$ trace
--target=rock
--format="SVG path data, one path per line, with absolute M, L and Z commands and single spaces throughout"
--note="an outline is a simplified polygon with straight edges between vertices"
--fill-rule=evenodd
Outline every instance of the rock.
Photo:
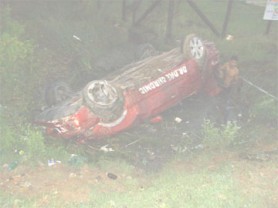
M 113 180 L 115 180 L 119 177 L 118 176 L 112 173 L 107 173 L 107 177 Z
M 178 117 L 177 117 L 174 119 L 176 123 L 181 123 L 182 121 L 182 119 Z
M 77 174 L 75 173 L 70 173 L 69 176 L 69 178 L 76 178 L 77 176 Z

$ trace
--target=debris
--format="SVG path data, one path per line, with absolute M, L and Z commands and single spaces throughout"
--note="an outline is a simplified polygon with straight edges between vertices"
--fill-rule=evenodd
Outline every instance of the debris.
M 14 170 L 18 165 L 18 161 L 13 161 L 15 162 L 11 162 L 9 165 L 8 163 L 8 170 Z
M 204 145 L 203 144 L 199 144 L 195 146 L 190 149 L 204 149 Z
M 274 156 L 278 155 L 278 149 L 275 150 L 267 151 L 255 153 L 244 153 L 240 154 L 240 156 L 242 159 L 246 159 L 251 160 L 262 162 L 271 160 Z
M 124 146 L 127 148 L 127 147 L 136 143 L 142 140 L 142 138 L 140 139 L 138 139 Z
M 74 38 L 79 41 L 81 41 L 81 40 L 78 36 L 74 35 L 73 34 L 73 38 Z
M 100 148 L 101 151 L 106 152 L 113 152 L 114 150 L 113 149 L 109 147 L 108 149 L 107 145 L 108 147 L 108 144 L 103 146 Z
M 25 154 L 24 150 L 20 150 L 18 153 L 20 154 L 18 155 L 24 155 Z
M 119 177 L 118 176 L 112 173 L 109 173 L 108 171 L 107 176 L 107 177 L 113 180 L 115 180 Z
M 163 119 L 161 116 L 158 116 L 154 117 L 149 121 L 154 124 L 157 123 L 161 122 Z
M 49 160 L 48 161 L 48 165 L 49 167 L 53 166 L 57 164 L 61 164 L 61 161 L 57 160 L 51 159 Z
M 95 181 L 98 182 L 99 182 L 103 179 L 102 178 L 101 176 L 97 176 L 96 178 L 95 176 Z
M 140 191 L 144 191 L 144 187 L 142 186 L 139 187 Z
M 234 36 L 231 35 L 227 35 L 226 38 L 227 41 L 231 41 L 234 40 Z
M 70 173 L 69 176 L 69 178 L 76 178 L 77 176 L 77 174 L 75 173 Z
M 10 166 L 6 163 L 2 165 L 3 170 L 7 170 L 9 167 Z
M 182 119 L 178 117 L 177 117 L 174 119 L 176 123 L 181 123 L 182 121 Z
M 27 188 L 31 188 L 32 186 L 32 184 L 30 182 L 26 181 L 20 185 L 22 186 L 20 187 Z
M 71 154 L 71 156 L 68 162 L 69 162 L 70 165 L 75 166 L 81 166 L 85 163 L 87 162 L 87 158 L 85 158 L 85 157 L 74 154 Z
M 188 136 L 188 133 L 187 132 L 183 132 L 182 135 L 183 136 Z
M 178 146 L 171 144 L 170 146 L 172 150 L 179 153 L 183 153 L 187 151 L 188 149 L 186 146 L 182 147 L 183 146 Z
M 110 207 L 115 207 L 116 205 L 116 203 L 112 200 L 110 200 L 109 203 Z

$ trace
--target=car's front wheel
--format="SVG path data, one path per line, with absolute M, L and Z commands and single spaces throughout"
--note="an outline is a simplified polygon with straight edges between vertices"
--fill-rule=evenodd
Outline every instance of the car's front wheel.
M 204 45 L 203 40 L 194 34 L 189 34 L 191 35 L 187 35 L 184 40 L 181 47 L 182 52 L 184 55 L 185 59 L 191 59 L 195 60 L 198 64 L 200 66 L 202 66 L 206 58 L 206 53 Z

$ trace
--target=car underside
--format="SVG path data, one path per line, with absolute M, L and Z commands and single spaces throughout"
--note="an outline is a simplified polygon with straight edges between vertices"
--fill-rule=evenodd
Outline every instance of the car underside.
M 36 119 L 36 123 L 45 127 L 47 134 L 55 137 L 68 138 L 96 139 L 113 135 L 123 131 L 154 117 L 174 106 L 185 98 L 204 90 L 208 95 L 216 95 L 219 91 L 213 75 L 216 67 L 219 61 L 219 54 L 213 42 L 204 41 L 192 33 L 186 37 L 181 47 L 153 56 L 144 59 L 126 66 L 102 79 L 89 82 L 82 90 L 67 97 L 67 99 L 59 103 L 44 110 Z

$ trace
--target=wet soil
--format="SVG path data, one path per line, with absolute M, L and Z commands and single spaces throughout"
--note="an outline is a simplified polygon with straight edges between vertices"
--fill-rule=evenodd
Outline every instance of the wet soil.
M 130 166 L 134 168 L 131 172 L 127 173 L 118 169 L 111 169 L 111 174 L 99 167 L 86 164 L 78 168 L 72 167 L 68 164 L 58 164 L 49 167 L 45 163 L 35 167 L 20 165 L 16 169 L 11 171 L 7 170 L 0 172 L 0 190 L 13 196 L 34 199 L 38 199 L 38 204 L 42 206 L 49 203 L 53 197 L 68 202 L 86 202 L 90 200 L 90 194 L 92 187 L 100 187 L 99 192 L 125 192 L 130 189 L 125 183 L 127 180 L 134 179 L 138 181 L 138 190 L 143 186 L 149 186 L 150 177 L 150 173 L 159 175 L 165 167 L 180 171 L 192 173 L 202 170 L 206 170 L 216 172 L 228 165 L 231 169 L 232 177 L 239 185 L 245 194 L 250 195 L 259 195 L 269 202 L 270 207 L 278 203 L 278 140 L 274 138 L 259 138 L 241 143 L 238 143 L 224 149 L 210 149 L 202 145 L 202 141 L 200 137 L 200 129 L 208 108 L 204 108 L 203 104 L 208 105 L 210 104 L 199 97 L 192 97 L 187 101 L 163 114 L 164 119 L 161 123 L 155 124 L 146 123 L 120 135 L 117 137 L 94 142 L 87 144 L 87 149 L 88 157 L 93 157 L 100 154 L 111 154 L 111 160 L 119 158 L 125 160 Z M 104 145 L 113 148 L 114 152 L 108 153 L 98 151 Z M 275 134 L 275 128 L 272 129 L 270 134 Z M 94 161 L 99 160 L 95 157 Z M 177 116 L 180 120 L 176 120 Z

